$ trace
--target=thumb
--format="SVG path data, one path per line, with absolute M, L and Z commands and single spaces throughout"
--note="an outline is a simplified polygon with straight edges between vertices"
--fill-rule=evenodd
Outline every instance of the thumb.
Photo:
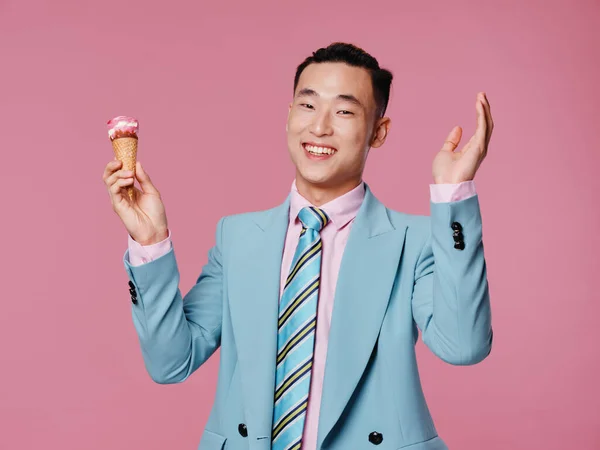
M 143 192 L 146 193 L 158 194 L 157 190 L 152 183 L 149 176 L 145 171 L 142 166 L 140 161 L 136 161 L 136 177 L 138 181 Z
M 442 152 L 443 151 L 453 152 L 458 145 L 462 136 L 462 130 L 460 126 L 455 126 L 451 131 L 447 137 L 442 148 Z

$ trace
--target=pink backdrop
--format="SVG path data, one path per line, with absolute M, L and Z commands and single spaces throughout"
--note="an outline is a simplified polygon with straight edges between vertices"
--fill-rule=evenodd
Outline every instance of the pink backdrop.
M 181 270 L 181 290 L 190 290 L 213 242 L 216 222 L 222 215 L 270 207 L 284 200 L 294 173 L 286 150 L 285 123 L 295 67 L 312 51 L 335 40 L 351 41 L 371 52 L 396 75 L 389 113 L 394 123 L 386 146 L 371 153 L 365 177 L 378 197 L 391 208 L 428 215 L 432 160 L 453 125 L 463 125 L 465 142 L 475 130 L 475 93 L 487 91 L 496 125 L 488 155 L 475 179 L 481 202 L 495 336 L 493 352 L 481 365 L 455 368 L 438 360 L 419 342 L 419 359 L 425 392 L 438 430 L 452 449 L 600 449 L 598 286 L 594 285 L 600 248 L 599 49 L 599 2 L 494 2 L 468 1 L 375 2 L 260 2 L 38 1 L 0 1 L 0 101 L 1 161 L 2 311 L 0 315 L 0 449 L 68 450 L 195 449 L 214 398 L 219 353 L 182 385 L 160 386 L 146 374 L 131 317 L 127 277 L 121 260 L 127 244 L 125 229 L 112 209 L 101 177 L 105 164 L 113 158 L 104 123 L 114 115 L 132 114 L 141 120 L 140 160 L 163 195 Z

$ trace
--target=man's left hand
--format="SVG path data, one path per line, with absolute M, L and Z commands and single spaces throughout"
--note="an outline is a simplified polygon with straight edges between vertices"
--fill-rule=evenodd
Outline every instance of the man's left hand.
M 458 126 L 454 127 L 448 136 L 441 150 L 433 160 L 433 176 L 435 184 L 453 184 L 473 180 L 476 172 L 486 155 L 493 128 L 493 123 L 489 103 L 484 93 L 480 92 L 477 96 L 476 106 L 477 116 L 477 127 L 475 133 L 460 151 L 454 152 L 462 136 L 462 129 Z

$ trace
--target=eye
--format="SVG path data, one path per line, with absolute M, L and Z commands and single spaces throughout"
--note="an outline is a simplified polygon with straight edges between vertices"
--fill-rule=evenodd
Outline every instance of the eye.
M 305 103 L 301 103 L 300 106 L 305 107 L 311 109 L 314 107 L 310 104 Z
M 352 115 L 354 114 L 350 111 L 346 110 L 342 110 L 338 112 L 342 113 L 342 115 Z

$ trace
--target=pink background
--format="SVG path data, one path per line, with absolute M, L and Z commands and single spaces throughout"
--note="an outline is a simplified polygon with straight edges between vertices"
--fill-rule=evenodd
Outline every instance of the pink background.
M 394 123 L 387 144 L 370 155 L 365 179 L 389 208 L 428 215 L 432 160 L 454 124 L 463 126 L 465 143 L 475 130 L 475 93 L 487 92 L 496 126 L 488 154 L 475 179 L 480 198 L 493 311 L 494 346 L 490 357 L 475 367 L 453 367 L 435 358 L 419 341 L 418 348 L 422 380 L 437 428 L 451 449 L 600 449 L 598 290 L 592 278 L 598 279 L 600 239 L 599 15 L 598 1 L 558 2 L 405 1 L 265 2 L 31 1 L 0 1 L 0 101 L 1 161 L 2 311 L 0 315 L 0 449 L 196 449 L 213 400 L 218 366 L 218 353 L 182 385 L 163 386 L 153 383 L 145 371 L 132 320 L 126 274 L 121 260 L 128 241 L 124 227 L 112 210 L 101 172 L 113 156 L 104 125 L 109 118 L 124 113 L 140 119 L 140 158 L 164 198 L 181 271 L 181 290 L 189 292 L 213 242 L 216 222 L 223 215 L 275 206 L 286 197 L 294 174 L 285 142 L 285 120 L 296 66 L 314 50 L 336 40 L 352 41 L 374 54 L 395 76 L 389 115 Z

